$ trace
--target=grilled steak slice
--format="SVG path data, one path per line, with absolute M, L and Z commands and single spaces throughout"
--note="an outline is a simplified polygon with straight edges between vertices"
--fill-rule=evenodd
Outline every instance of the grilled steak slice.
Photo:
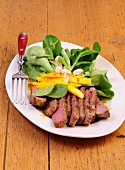
M 71 93 L 68 93 L 67 96 L 67 114 L 69 118 L 71 116 L 72 106 L 71 100 L 72 96 Z
M 90 99 L 90 106 L 91 114 L 92 118 L 90 122 L 91 123 L 94 121 L 96 112 L 96 108 L 95 104 L 96 106 L 97 93 L 96 89 L 93 87 L 91 87 L 90 90 L 91 94 Z
M 80 99 L 79 100 L 79 119 L 77 123 L 78 125 L 79 123 L 79 125 L 83 123 L 85 118 L 85 108 L 84 110 L 85 105 L 84 107 L 85 103 L 83 102 L 85 102 L 84 98 Z M 80 90 L 85 96 L 85 89 L 86 88 L 82 87 L 81 86 Z
M 34 106 L 39 106 L 37 107 L 43 108 L 43 106 L 45 106 L 47 99 L 42 97 L 38 97 L 31 95 L 30 96 L 30 104 Z
M 55 127 L 59 128 L 57 127 L 63 127 L 67 122 L 68 121 L 67 116 L 67 110 L 66 97 L 65 96 L 60 99 L 59 100 L 59 104 L 58 108 L 52 116 L 52 120 L 55 126 Z
M 96 103 L 96 117 L 99 118 L 105 118 L 105 119 L 109 117 L 110 117 L 110 113 L 108 107 L 103 104 L 102 101 L 99 100 L 99 98 L 97 98 Z
M 45 106 L 43 112 L 49 117 L 51 117 L 54 112 L 55 112 L 58 107 L 58 103 L 57 99 L 51 99 Z
M 93 118 L 90 106 L 90 100 L 91 94 L 90 90 L 87 89 L 85 92 L 85 119 L 83 123 L 84 125 L 88 126 L 90 124 L 93 119 Z
M 73 126 L 71 127 L 75 126 L 75 125 L 79 119 L 79 104 L 78 99 L 74 94 L 72 97 L 72 112 L 69 123 L 69 126 Z
M 30 104 L 34 106 L 39 106 L 37 107 L 43 108 L 43 107 L 46 103 L 47 99 L 43 97 L 41 97 L 33 96 L 32 93 L 34 93 L 37 89 L 35 86 L 33 87 L 32 87 L 31 91 L 32 89 L 30 96 Z

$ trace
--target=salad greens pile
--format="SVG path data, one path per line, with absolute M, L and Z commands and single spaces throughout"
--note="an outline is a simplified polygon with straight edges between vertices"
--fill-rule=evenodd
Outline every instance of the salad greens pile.
M 84 75 L 86 77 L 92 78 L 91 79 L 91 86 L 94 86 L 97 90 L 98 96 L 102 96 L 106 97 L 111 98 L 114 96 L 114 92 L 111 90 L 112 86 L 109 81 L 106 70 L 96 70 L 95 65 L 97 57 L 101 50 L 101 48 L 98 42 L 93 43 L 93 49 L 91 50 L 87 47 L 80 49 L 74 49 L 68 50 L 70 49 L 65 49 L 61 46 L 61 42 L 56 36 L 52 35 L 46 35 L 43 41 L 43 45 L 41 41 L 41 46 L 33 46 L 27 49 L 27 50 L 24 57 L 23 72 L 27 74 L 30 80 L 32 80 L 36 81 L 36 77 L 40 76 L 43 74 L 54 72 L 55 68 L 57 67 L 57 63 L 55 59 L 58 55 L 58 61 L 68 70 L 72 72 L 76 69 L 81 68 L 79 69 L 83 69 Z

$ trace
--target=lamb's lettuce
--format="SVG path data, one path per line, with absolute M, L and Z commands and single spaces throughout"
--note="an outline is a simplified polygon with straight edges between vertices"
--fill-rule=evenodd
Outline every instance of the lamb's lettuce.
M 55 98 L 60 98 L 66 95 L 67 93 L 68 85 L 64 84 L 56 84 L 51 92 L 52 93 L 50 93 L 46 96 L 50 97 Z
M 59 56 L 58 59 L 59 62 L 63 64 L 66 68 L 67 70 L 69 67 L 67 63 L 63 57 Z
M 38 90 L 34 93 L 32 94 L 35 96 L 46 96 L 50 93 L 51 93 L 54 87 L 54 85 L 49 85 L 51 86 L 45 86 L 41 88 L 37 89 Z
M 111 90 L 112 86 L 111 83 L 110 83 L 108 78 L 106 74 L 106 71 L 100 71 L 100 74 L 98 69 L 97 73 L 99 74 L 96 74 L 96 72 L 92 75 L 91 80 L 92 86 L 93 86 L 97 89 L 98 95 L 99 96 L 101 96 L 111 98 L 114 96 L 114 92 Z
M 33 65 L 41 66 L 45 69 L 47 73 L 52 72 L 54 71 L 52 67 L 51 68 L 51 64 L 50 64 L 48 59 L 46 58 L 39 58 L 35 56 L 31 56 L 27 58 L 28 62 L 29 63 Z
M 66 63 L 66 65 L 65 65 L 68 70 L 70 70 L 70 66 L 71 68 L 70 63 L 70 57 L 69 59 L 70 53 L 67 52 L 70 52 L 64 49 L 63 48 L 61 52 L 63 59 L 64 57 L 64 59 Z
M 53 54 L 55 57 L 59 55 L 60 55 L 62 49 L 60 40 L 55 36 L 53 35 L 46 35 L 43 41 L 43 48 L 47 50 L 47 49 L 51 50 Z
M 83 57 L 88 57 L 87 61 L 92 61 L 90 60 L 94 61 L 91 59 L 92 54 L 94 54 L 98 55 L 99 52 L 94 50 L 86 50 L 82 52 L 78 54 L 78 55 L 75 59 L 72 66 L 71 67 L 70 71 L 71 69 L 71 71 L 75 69 L 74 68 L 78 63 L 81 58 L 83 60 L 81 61 L 85 61 L 87 60 Z
M 101 88 L 103 89 L 97 89 L 97 95 L 101 97 L 113 98 L 112 97 L 114 96 L 114 92 L 110 89 L 105 89 Z
M 41 76 L 43 74 L 45 74 L 45 72 L 40 70 L 39 66 L 33 65 L 31 64 L 27 61 L 25 61 L 23 65 L 23 72 L 28 75 L 29 79 L 34 80 L 36 81 L 36 77 Z
M 98 51 L 100 54 L 101 48 L 101 47 L 99 43 L 97 42 L 96 41 L 93 45 L 93 50 Z M 91 61 L 96 60 L 96 59 L 98 55 L 99 54 L 95 53 L 93 55 L 92 53 L 90 60 L 88 61 Z
M 39 46 L 33 46 L 29 48 L 26 50 L 25 56 L 27 57 L 27 58 L 31 56 L 42 57 L 52 58 L 50 57 L 52 56 L 48 53 L 46 51 L 43 47 Z

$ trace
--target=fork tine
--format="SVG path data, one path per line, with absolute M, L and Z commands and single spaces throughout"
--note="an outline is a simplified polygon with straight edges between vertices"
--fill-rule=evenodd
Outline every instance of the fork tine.
M 26 98 L 27 100 L 27 95 L 28 83 L 28 79 L 25 79 L 24 92 L 25 92 L 24 97 L 24 104 L 27 104 Z
M 21 83 L 20 87 L 21 85 L 21 90 L 20 99 L 20 103 L 23 104 L 23 80 L 21 79 L 20 85 Z
M 14 99 L 15 101 L 14 94 L 14 78 L 12 78 L 12 101 L 15 102 Z
M 28 78 L 27 75 L 24 79 L 24 77 L 13 77 L 12 80 L 12 101 L 17 104 L 19 103 L 22 104 L 27 104 L 27 98 L 28 84 Z
M 16 100 L 15 101 L 17 105 L 19 101 L 18 98 L 19 85 L 19 78 L 17 78 L 17 79 L 16 92 Z

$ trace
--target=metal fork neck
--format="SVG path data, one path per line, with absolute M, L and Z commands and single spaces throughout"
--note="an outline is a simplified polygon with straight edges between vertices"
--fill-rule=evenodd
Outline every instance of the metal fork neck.
M 22 74 L 23 64 L 24 63 L 23 59 L 23 55 L 19 55 L 19 59 L 18 63 L 17 61 L 18 65 L 19 74 Z

